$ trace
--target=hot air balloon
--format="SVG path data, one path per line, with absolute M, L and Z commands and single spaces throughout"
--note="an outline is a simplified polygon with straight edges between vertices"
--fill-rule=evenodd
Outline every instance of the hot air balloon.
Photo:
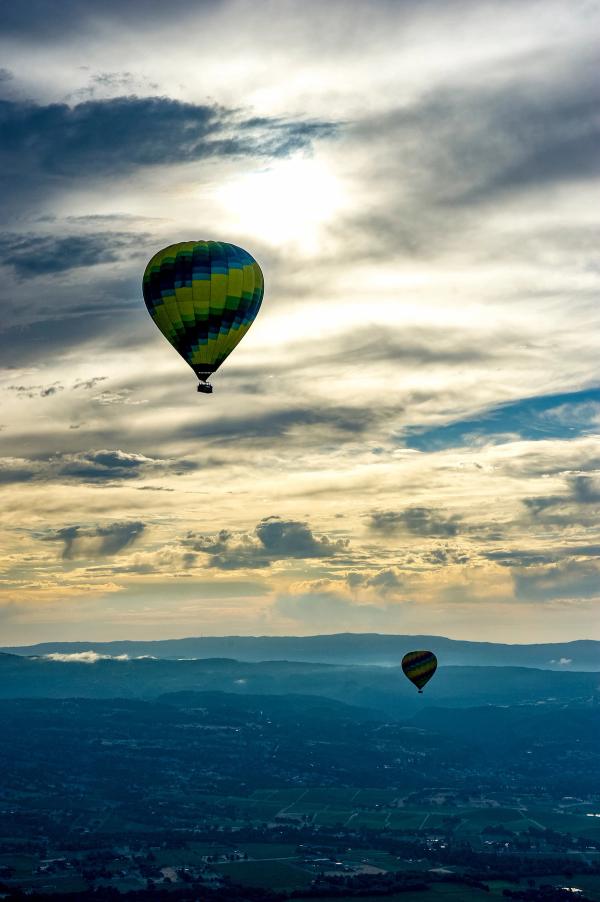
M 264 281 L 260 266 L 247 251 L 228 243 L 202 240 L 183 242 L 168 246 L 154 255 L 146 267 L 143 279 L 143 294 L 148 311 L 162 333 L 195 372 L 200 381 L 197 391 L 211 393 L 213 388 L 206 380 L 214 373 L 246 334 L 257 314 L 263 297 Z
M 437 666 L 437 658 L 431 651 L 412 651 L 405 654 L 402 660 L 402 668 L 405 675 L 418 689 L 419 693 L 422 693 L 423 688 L 435 673 Z

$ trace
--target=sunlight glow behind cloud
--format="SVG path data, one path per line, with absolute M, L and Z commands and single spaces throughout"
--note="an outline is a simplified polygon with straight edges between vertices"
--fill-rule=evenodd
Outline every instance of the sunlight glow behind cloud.
M 274 245 L 280 246 L 292 243 L 301 251 L 313 254 L 318 248 L 323 227 L 344 207 L 345 199 L 340 181 L 325 163 L 305 156 L 297 156 L 287 160 L 277 161 L 268 167 L 236 178 L 216 190 L 216 195 L 222 206 L 226 221 L 231 227 Z

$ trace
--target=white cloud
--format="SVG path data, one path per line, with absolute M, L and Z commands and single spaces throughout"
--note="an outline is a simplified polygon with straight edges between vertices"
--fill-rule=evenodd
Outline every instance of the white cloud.
M 130 660 L 130 656 L 125 654 L 117 656 L 102 654 L 89 650 L 89 651 L 69 653 L 51 653 L 41 656 L 47 660 L 66 663 L 80 663 L 93 664 L 103 660 L 107 660 L 126 661 Z

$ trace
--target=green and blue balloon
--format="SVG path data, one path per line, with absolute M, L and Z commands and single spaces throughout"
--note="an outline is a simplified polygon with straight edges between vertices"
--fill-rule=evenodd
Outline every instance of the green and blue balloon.
M 148 311 L 158 328 L 194 371 L 200 380 L 199 391 L 212 391 L 206 381 L 220 366 L 242 339 L 252 324 L 260 308 L 264 290 L 263 274 L 257 262 L 247 251 L 230 243 L 202 240 L 182 242 L 168 246 L 154 255 L 146 267 L 143 279 L 143 294 Z

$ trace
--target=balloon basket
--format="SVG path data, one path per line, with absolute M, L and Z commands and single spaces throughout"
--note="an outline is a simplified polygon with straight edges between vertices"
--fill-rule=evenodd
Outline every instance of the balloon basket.
M 197 391 L 201 393 L 213 393 L 213 387 L 210 383 L 204 382 L 200 382 L 197 387 Z

